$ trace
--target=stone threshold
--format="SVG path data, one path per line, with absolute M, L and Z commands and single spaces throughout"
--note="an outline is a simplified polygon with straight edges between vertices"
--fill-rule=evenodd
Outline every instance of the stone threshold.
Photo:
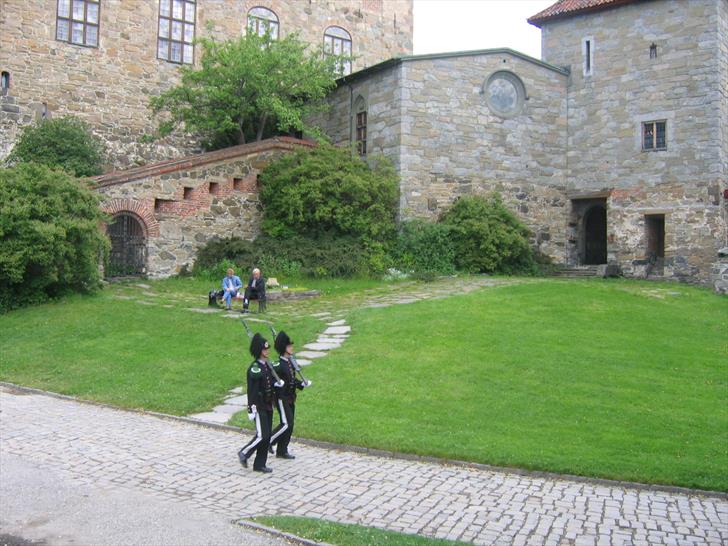
M 635 482 L 531 470 L 513 467 L 505 467 L 452 459 L 397 452 L 297 437 L 292 437 L 292 441 L 305 445 L 322 449 L 355 453 L 375 457 L 380 457 L 399 460 L 437 464 L 445 467 L 450 466 L 537 478 L 572 481 L 600 486 L 626 488 L 639 491 L 672 493 L 728 500 L 728 492 L 704 490 L 685 487 Z M 186 417 L 145 410 L 118 407 L 106 403 L 88 400 L 7 382 L 0 380 L 0 388 L 4 388 L 17 395 L 40 395 L 113 410 L 180 422 L 212 429 L 237 433 L 248 432 L 248 429 L 223 424 L 211 423 Z

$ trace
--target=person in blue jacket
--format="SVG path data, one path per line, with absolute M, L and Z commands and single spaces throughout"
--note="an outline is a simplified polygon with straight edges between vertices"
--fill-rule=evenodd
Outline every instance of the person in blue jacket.
M 230 268 L 227 271 L 227 276 L 223 278 L 222 287 L 224 293 L 223 296 L 225 301 L 226 309 L 231 311 L 231 302 L 233 297 L 238 298 L 238 292 L 242 287 L 242 283 L 239 277 L 234 274 L 234 269 Z

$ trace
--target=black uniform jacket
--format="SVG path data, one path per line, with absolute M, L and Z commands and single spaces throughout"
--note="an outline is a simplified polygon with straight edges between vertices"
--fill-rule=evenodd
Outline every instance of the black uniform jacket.
M 274 399 L 273 385 L 274 381 L 271 371 L 267 363 L 256 360 L 249 367 L 247 373 L 247 387 L 248 407 L 255 405 L 259 411 L 272 411 L 273 407 Z
M 303 383 L 297 379 L 295 373 L 295 369 L 291 360 L 281 356 L 279 361 L 274 366 L 277 374 L 285 383 L 279 395 L 283 400 L 294 402 L 296 401 L 296 389 L 303 390 Z

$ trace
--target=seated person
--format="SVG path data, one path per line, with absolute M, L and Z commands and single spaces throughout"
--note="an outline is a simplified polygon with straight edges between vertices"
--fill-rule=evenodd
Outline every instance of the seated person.
M 231 310 L 231 302 L 232 298 L 239 298 L 238 292 L 242 287 L 242 283 L 239 277 L 234 274 L 234 269 L 230 268 L 227 271 L 227 276 L 223 278 L 222 284 L 223 292 L 223 296 L 227 310 Z
M 254 268 L 252 274 L 245 288 L 243 303 L 243 312 L 247 312 L 248 310 L 250 299 L 255 299 L 259 301 L 259 306 L 261 310 L 265 307 L 266 294 L 265 289 L 265 279 L 262 277 L 259 268 Z

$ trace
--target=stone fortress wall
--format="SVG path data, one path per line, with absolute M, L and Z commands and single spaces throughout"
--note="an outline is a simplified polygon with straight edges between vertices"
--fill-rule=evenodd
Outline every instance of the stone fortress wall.
M 97 191 L 102 195 L 102 209 L 112 218 L 120 214 L 131 214 L 142 228 L 147 255 L 144 273 L 151 278 L 162 278 L 178 273 L 183 267 L 191 268 L 199 248 L 213 238 L 234 236 L 252 240 L 259 234 L 262 217 L 257 184 L 257 175 L 269 162 L 296 147 L 311 144 L 294 139 L 278 138 L 137 168 L 95 177 Z
M 85 47 L 56 40 L 56 0 L 0 0 L 0 71 L 10 74 L 10 87 L 0 101 L 0 159 L 8 154 L 21 127 L 44 116 L 76 115 L 88 123 L 107 145 L 112 168 L 122 168 L 184 155 L 198 151 L 194 140 L 172 138 L 155 143 L 141 143 L 139 137 L 154 130 L 148 107 L 148 100 L 178 82 L 179 65 L 157 58 L 158 23 L 160 0 L 101 0 L 98 47 Z M 353 70 L 358 70 L 392 56 L 412 52 L 412 0 L 196 0 L 195 31 L 197 36 L 210 36 L 220 39 L 237 37 L 245 31 L 248 10 L 259 5 L 273 10 L 278 17 L 281 35 L 297 32 L 315 47 L 322 46 L 324 29 L 333 25 L 346 29 L 351 35 L 354 56 Z M 198 49 L 194 59 L 200 61 Z
M 589 259 L 589 215 L 600 208 L 606 216 L 602 262 L 618 264 L 627 275 L 644 276 L 649 273 L 667 278 L 707 282 L 719 248 L 726 246 L 726 123 L 727 4 L 726 0 L 650 0 L 542 22 L 544 62 L 507 50 L 414 56 L 386 62 L 345 79 L 331 99 L 334 114 L 324 121 L 325 130 L 341 145 L 353 141 L 354 102 L 360 94 L 368 104 L 368 153 L 382 153 L 392 159 L 401 174 L 401 216 L 436 217 L 460 195 L 498 191 L 534 233 L 534 244 L 558 264 L 603 263 Z M 509 115 L 498 114 L 488 101 L 487 80 L 499 71 L 514 74 L 526 90 L 521 109 Z M 642 122 L 667 120 L 667 148 L 659 151 L 642 151 Z M 590 40 L 590 75 L 585 75 L 585 39 Z M 658 264 L 650 263 L 655 253 L 661 253 Z M 656 56 L 649 55 L 654 42 Z
M 570 68 L 571 78 L 568 88 L 568 130 L 566 184 L 572 194 L 606 191 L 608 226 L 608 262 L 619 263 L 626 273 L 640 275 L 644 270 L 648 244 L 647 217 L 664 217 L 664 273 L 666 277 L 706 279 L 719 248 L 725 245 L 725 227 L 723 190 L 726 186 L 726 148 L 725 119 L 727 86 L 721 75 L 726 56 L 725 0 L 652 0 L 548 22 L 542 25 L 543 60 Z M 642 121 L 666 120 L 667 145 L 665 150 L 642 151 Z M 590 74 L 586 73 L 585 39 L 590 41 Z

